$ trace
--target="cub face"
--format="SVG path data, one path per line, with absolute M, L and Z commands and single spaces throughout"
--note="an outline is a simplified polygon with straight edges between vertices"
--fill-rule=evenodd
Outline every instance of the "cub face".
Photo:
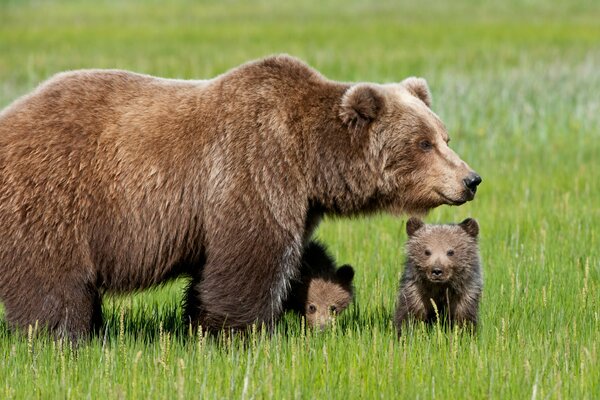
M 346 309 L 353 299 L 353 293 L 352 282 L 354 275 L 354 271 L 352 267 L 348 265 L 344 265 L 335 271 L 334 275 L 330 277 L 316 277 L 310 280 L 308 284 L 307 294 L 305 308 L 304 312 L 307 325 L 315 328 L 324 329 L 331 324 L 334 318 Z
M 433 284 L 446 284 L 460 279 L 466 271 L 477 266 L 479 262 L 477 246 L 479 227 L 476 220 L 469 218 L 457 225 L 426 225 L 420 220 L 416 218 L 410 218 L 406 227 L 409 238 L 407 245 L 407 253 L 409 262 L 415 267 L 415 271 L 425 280 Z

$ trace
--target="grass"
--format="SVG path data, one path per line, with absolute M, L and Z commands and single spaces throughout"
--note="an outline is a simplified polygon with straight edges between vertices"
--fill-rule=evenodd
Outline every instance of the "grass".
M 86 67 L 124 68 L 169 77 L 208 78 L 250 59 L 277 52 L 287 52 L 302 57 L 333 80 L 397 81 L 411 74 L 427 77 L 434 95 L 434 108 L 450 128 L 453 148 L 485 178 L 475 202 L 457 208 L 441 207 L 430 214 L 427 221 L 457 221 L 471 215 L 480 221 L 485 284 L 480 316 L 481 328 L 476 338 L 434 328 L 417 327 L 398 340 L 390 321 L 403 260 L 404 218 L 381 216 L 351 220 L 326 220 L 317 233 L 340 262 L 355 265 L 357 300 L 331 330 L 320 334 L 305 330 L 295 316 L 287 315 L 271 335 L 258 328 L 248 337 L 205 338 L 191 333 L 180 322 L 182 281 L 132 296 L 107 298 L 103 303 L 106 325 L 101 335 L 75 350 L 32 329 L 31 334 L 16 335 L 0 322 L 0 398 L 267 398 L 595 398 L 600 392 L 600 167 L 600 73 L 600 5 L 596 2 L 492 1 L 424 2 L 310 1 L 300 5 L 295 2 L 163 2 L 153 1 L 45 2 L 0 0 L 0 102 L 2 107 L 57 71 Z

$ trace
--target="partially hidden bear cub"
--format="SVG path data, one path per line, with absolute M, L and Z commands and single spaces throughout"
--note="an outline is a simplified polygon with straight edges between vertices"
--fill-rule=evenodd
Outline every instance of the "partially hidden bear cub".
M 306 247 L 303 256 L 299 279 L 292 280 L 290 293 L 284 306 L 284 310 L 292 310 L 305 317 L 307 325 L 315 328 L 324 329 L 332 323 L 334 317 L 344 311 L 352 301 L 354 292 L 352 282 L 354 275 L 354 270 L 349 264 L 336 268 L 335 262 L 324 246 L 316 241 L 311 241 Z
M 400 334 L 403 325 L 409 320 L 419 320 L 429 323 L 436 322 L 438 315 L 442 323 L 476 326 L 478 317 L 478 310 L 483 284 L 478 245 L 479 226 L 476 220 L 469 218 L 458 224 L 433 225 L 425 224 L 417 218 L 409 218 L 406 227 L 408 238 L 406 246 L 407 256 L 405 268 L 400 284 L 395 319 L 395 324 Z

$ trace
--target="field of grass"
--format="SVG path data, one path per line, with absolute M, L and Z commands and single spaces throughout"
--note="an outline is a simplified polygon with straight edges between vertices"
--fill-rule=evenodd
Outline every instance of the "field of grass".
M 326 220 L 317 233 L 341 263 L 352 263 L 356 270 L 356 301 L 329 332 L 319 333 L 304 330 L 296 317 L 288 314 L 270 335 L 258 328 L 250 337 L 206 338 L 192 333 L 180 322 L 183 281 L 132 296 L 106 298 L 103 306 L 106 324 L 101 335 L 76 349 L 38 334 L 34 328 L 25 336 L 11 333 L 0 315 L 0 398 L 307 398 L 533 398 L 598 398 L 600 394 L 600 21 L 599 1 L 497 0 L 484 5 L 474 0 L 409 2 L 323 1 L 194 2 L 190 1 L 30 1 L 0 0 L 0 108 L 57 71 L 87 67 L 118 68 L 176 78 L 209 78 L 250 59 L 282 51 L 301 57 L 332 79 L 387 82 L 418 74 L 427 78 L 433 92 L 434 108 L 450 129 L 452 147 L 485 179 L 474 202 L 460 207 L 441 207 L 426 217 L 428 222 L 457 221 L 471 215 L 480 221 L 485 285 L 477 337 L 417 326 L 398 341 L 391 323 L 399 275 L 402 269 L 405 219 L 385 215 L 353 220 Z

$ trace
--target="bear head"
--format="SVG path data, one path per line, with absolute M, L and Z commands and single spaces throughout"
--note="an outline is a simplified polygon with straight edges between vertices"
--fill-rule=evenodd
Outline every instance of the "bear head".
M 408 220 L 406 230 L 409 238 L 406 245 L 408 262 L 414 267 L 416 272 L 422 281 L 434 284 L 450 284 L 458 282 L 468 273 L 479 265 L 479 255 L 477 242 L 479 231 L 478 223 L 473 219 L 469 218 L 458 224 L 436 225 L 425 224 L 419 219 L 413 217 Z
M 447 130 L 440 119 L 431 109 L 431 94 L 425 79 L 412 77 L 399 83 L 385 84 L 357 83 L 351 86 L 346 90 L 341 100 L 340 117 L 352 134 L 358 137 L 368 137 L 368 150 L 373 170 L 377 171 L 377 198 L 378 208 L 397 213 L 405 212 L 415 215 L 420 215 L 441 204 L 460 205 L 473 199 L 481 179 L 448 145 L 450 139 Z
M 311 279 L 308 283 L 305 308 L 305 318 L 308 326 L 321 329 L 324 329 L 332 323 L 334 317 L 344 311 L 353 299 L 353 291 L 352 282 L 354 275 L 354 271 L 352 267 L 348 265 L 344 265 L 336 270 L 331 276 L 318 276 Z

